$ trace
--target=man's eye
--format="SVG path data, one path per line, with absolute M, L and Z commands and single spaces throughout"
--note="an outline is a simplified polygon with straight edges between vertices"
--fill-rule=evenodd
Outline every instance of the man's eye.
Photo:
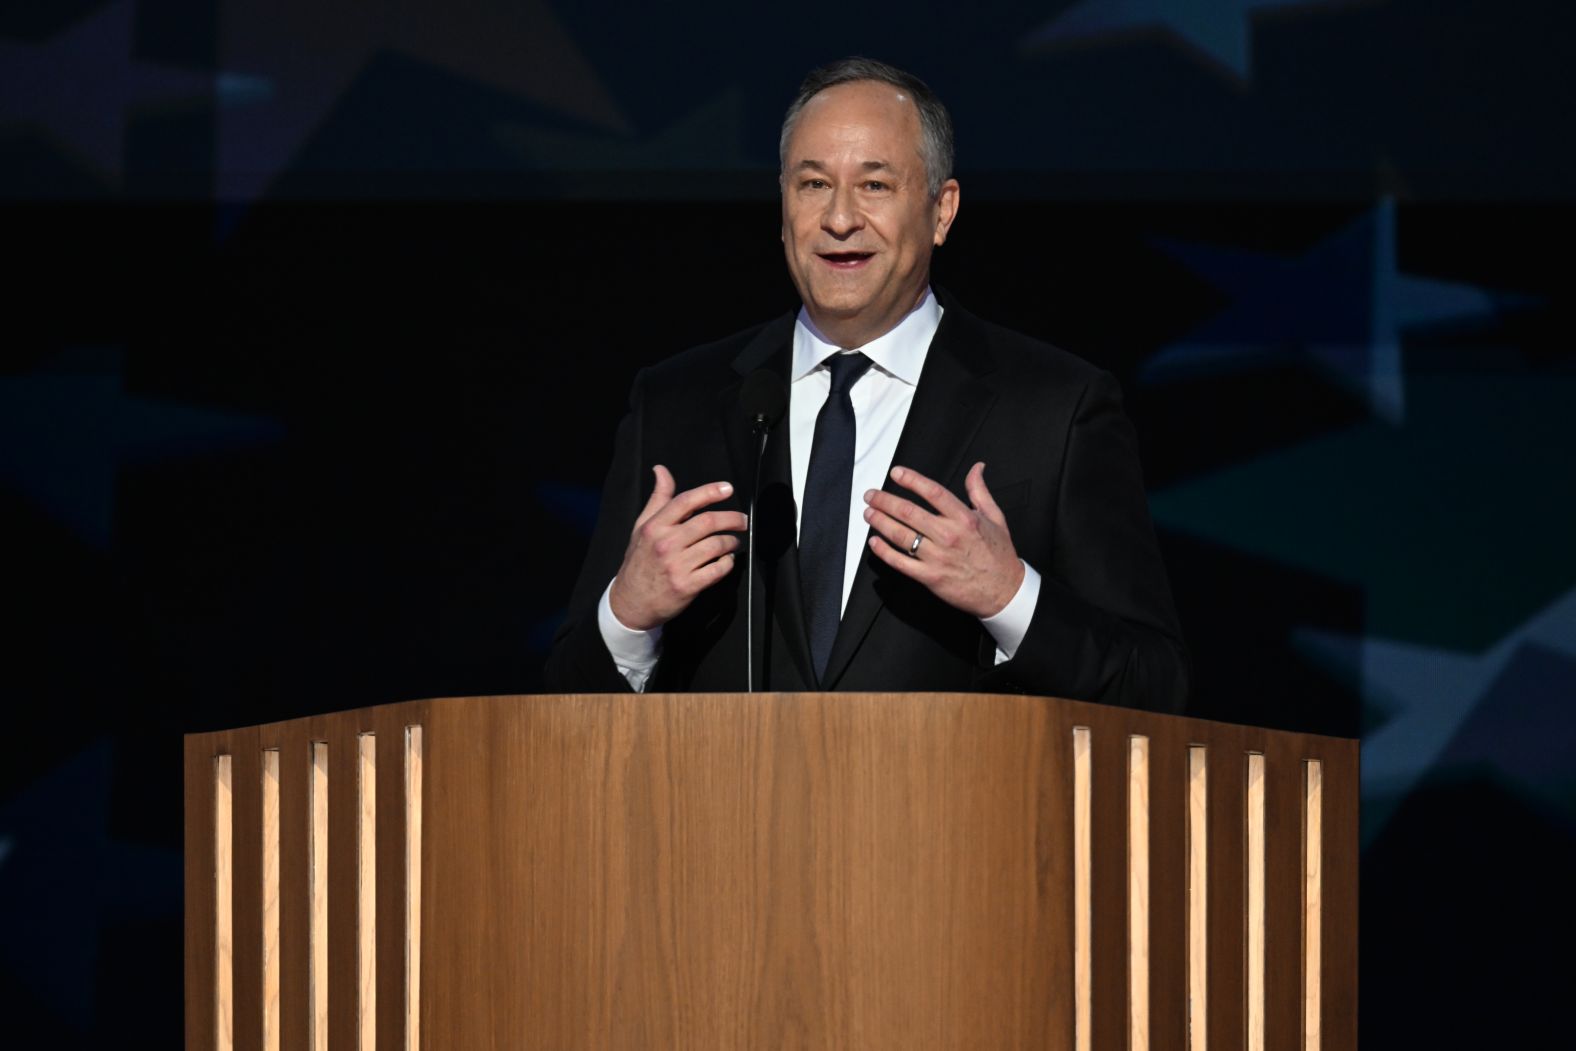
M 883 191 L 888 188 L 887 184 L 878 180 L 870 180 L 865 183 L 867 189 L 874 191 Z
M 803 182 L 802 186 L 807 189 L 818 189 L 823 188 L 827 185 L 825 181 L 820 179 L 808 179 Z

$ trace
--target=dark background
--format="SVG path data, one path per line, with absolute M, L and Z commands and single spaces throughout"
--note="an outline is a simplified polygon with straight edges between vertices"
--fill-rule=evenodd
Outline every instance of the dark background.
M 982 3 L 744 10 L 733 4 L 467 0 L 360 5 L 338 0 L 85 0 L 49 5 L 0 3 L 0 530 L 0 681 L 8 716 L 0 749 L 0 1014 L 41 1047 L 177 1046 L 181 1038 L 180 733 L 417 697 L 531 691 L 584 547 L 628 381 L 639 366 L 794 307 L 776 236 L 775 148 L 780 114 L 809 66 L 858 51 L 914 69 L 945 98 L 958 124 L 963 210 L 934 276 L 974 312 L 1078 351 L 1120 377 L 1140 433 L 1152 503 L 1197 672 L 1193 714 L 1364 737 L 1361 1032 L 1367 1046 L 1516 1047 L 1550 1020 L 1570 989 L 1568 890 L 1576 879 L 1576 376 L 1568 257 L 1576 236 L 1576 154 L 1571 138 L 1576 12 L 1551 0 L 1486 5 L 1447 0 Z

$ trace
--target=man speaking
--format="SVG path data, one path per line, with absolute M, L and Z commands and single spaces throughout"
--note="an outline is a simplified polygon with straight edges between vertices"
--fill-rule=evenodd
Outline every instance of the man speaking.
M 960 207 L 950 116 L 921 80 L 883 63 L 855 57 L 812 72 L 787 112 L 781 138 L 782 242 L 803 307 L 797 312 L 645 369 L 634 382 L 592 543 L 545 671 L 546 687 L 562 692 L 804 690 L 919 691 L 1018 691 L 1174 711 L 1185 702 L 1188 666 L 1147 510 L 1134 437 L 1113 378 L 1070 354 L 977 319 L 928 283 L 931 253 L 944 243 Z M 755 510 L 753 559 L 742 548 L 752 496 Z

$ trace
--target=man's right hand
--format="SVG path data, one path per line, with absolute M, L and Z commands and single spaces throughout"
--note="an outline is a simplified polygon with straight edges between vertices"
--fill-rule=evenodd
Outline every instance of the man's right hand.
M 644 631 L 661 626 L 683 611 L 701 591 L 722 579 L 733 569 L 739 537 L 727 534 L 746 530 L 748 516 L 735 511 L 697 511 L 731 496 L 734 487 L 728 482 L 710 483 L 674 496 L 675 480 L 664 465 L 654 467 L 655 487 L 634 527 L 624 559 L 611 588 L 608 601 L 617 620 L 627 628 Z

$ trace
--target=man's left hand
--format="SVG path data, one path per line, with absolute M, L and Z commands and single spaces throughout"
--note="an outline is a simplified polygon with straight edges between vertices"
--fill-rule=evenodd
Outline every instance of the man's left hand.
M 894 482 L 917 495 L 935 509 L 934 513 L 907 499 L 879 490 L 867 490 L 865 518 L 877 533 L 869 541 L 872 552 L 891 568 L 922 584 L 943 601 L 982 620 L 999 613 L 1018 592 L 1025 570 L 1015 551 L 1005 519 L 983 480 L 985 464 L 975 463 L 967 476 L 964 488 L 973 507 L 968 506 L 940 484 L 910 469 L 895 466 L 889 474 Z

